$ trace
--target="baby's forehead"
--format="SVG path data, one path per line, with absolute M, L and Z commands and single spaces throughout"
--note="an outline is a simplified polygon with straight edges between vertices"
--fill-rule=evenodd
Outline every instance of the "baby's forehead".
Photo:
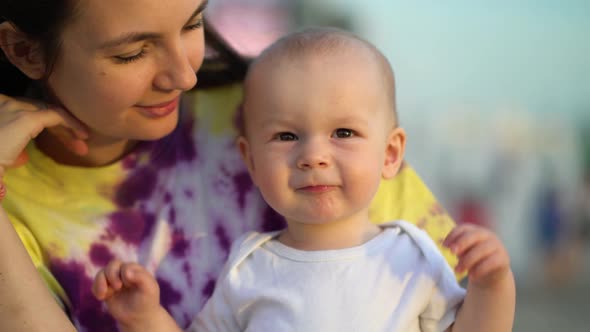
M 259 90 L 270 87 L 275 90 L 272 82 L 275 78 L 284 81 L 284 77 L 294 72 L 299 73 L 294 78 L 313 85 L 313 79 L 317 79 L 321 82 L 327 82 L 320 76 L 331 72 L 352 84 L 366 84 L 372 87 L 374 92 L 384 97 L 395 117 L 395 82 L 392 69 L 387 60 L 379 50 L 371 44 L 346 32 L 319 29 L 291 35 L 280 40 L 264 51 L 253 63 L 245 81 L 246 99 L 250 90 Z M 337 74 L 340 69 L 348 74 L 347 78 Z M 343 70 L 353 68 L 354 70 Z

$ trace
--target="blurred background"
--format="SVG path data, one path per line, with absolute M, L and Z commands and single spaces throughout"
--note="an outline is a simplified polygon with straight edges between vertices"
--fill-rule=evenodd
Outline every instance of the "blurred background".
M 389 59 L 396 73 L 398 102 L 401 123 L 408 133 L 407 158 L 457 221 L 487 225 L 498 233 L 508 248 L 517 280 L 518 293 L 515 331 L 588 331 L 587 307 L 590 296 L 590 41 L 590 0 L 534 0 L 480 2 L 463 0 L 434 1 L 346 0 L 211 0 L 207 14 L 213 26 L 244 56 L 252 56 L 284 33 L 310 25 L 329 25 L 347 29 L 374 43 Z

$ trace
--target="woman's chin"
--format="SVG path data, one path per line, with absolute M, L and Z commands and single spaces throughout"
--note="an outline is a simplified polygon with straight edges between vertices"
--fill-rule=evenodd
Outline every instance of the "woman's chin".
M 158 123 L 151 123 L 140 128 L 136 128 L 132 129 L 135 133 L 131 139 L 137 140 L 148 141 L 153 141 L 158 140 L 168 135 L 174 131 L 178 124 L 178 118 L 174 116 L 174 119 L 166 119 L 166 121 L 158 121 Z

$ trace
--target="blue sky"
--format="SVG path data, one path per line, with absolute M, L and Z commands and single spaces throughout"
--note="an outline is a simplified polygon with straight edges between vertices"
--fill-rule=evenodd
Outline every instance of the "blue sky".
M 492 108 L 503 106 L 515 106 L 535 111 L 590 112 L 590 0 L 538 1 L 525 0 L 517 1 L 498 0 L 491 2 L 459 0 L 439 1 L 407 1 L 374 0 L 370 1 L 330 1 L 338 5 L 345 5 L 355 17 L 353 24 L 359 33 L 377 44 L 392 61 L 398 80 L 398 94 L 400 104 L 419 106 L 427 108 L 432 105 L 469 103 Z

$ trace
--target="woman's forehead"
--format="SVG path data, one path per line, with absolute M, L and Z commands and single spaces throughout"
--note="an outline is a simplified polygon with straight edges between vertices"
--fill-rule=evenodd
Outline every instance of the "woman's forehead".
M 152 32 L 161 34 L 172 31 L 176 32 L 184 26 L 196 10 L 206 4 L 206 0 L 178 0 L 172 1 L 150 0 L 78 0 L 72 21 L 67 24 L 64 31 L 72 36 L 81 37 L 88 41 L 100 43 L 116 38 L 123 34 L 132 32 L 139 33 Z

